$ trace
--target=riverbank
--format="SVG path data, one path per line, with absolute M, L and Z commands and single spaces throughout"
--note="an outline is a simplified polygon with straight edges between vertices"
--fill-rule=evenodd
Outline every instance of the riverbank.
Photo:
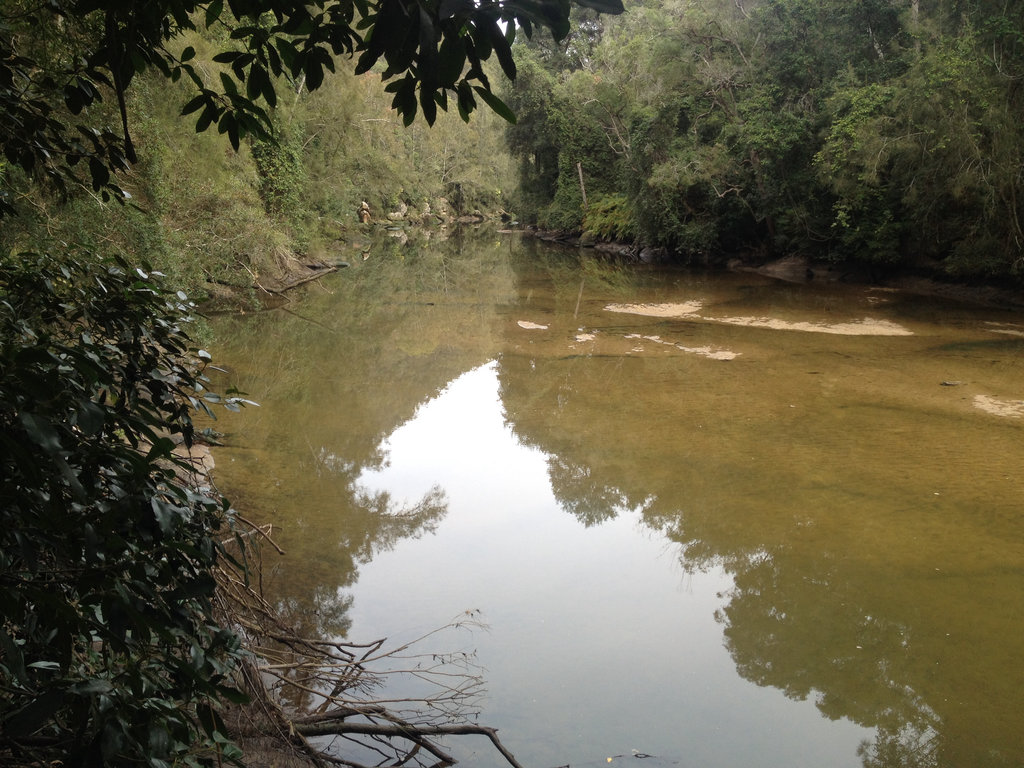
M 924 266 L 914 271 L 873 271 L 863 264 L 832 263 L 799 255 L 790 255 L 770 260 L 757 260 L 734 257 L 717 266 L 705 266 L 736 272 L 749 272 L 792 283 L 833 282 L 875 285 L 912 294 L 931 296 L 998 309 L 1024 309 L 1024 285 L 1008 286 L 999 282 L 959 281 L 941 272 L 937 266 Z M 561 245 L 585 249 L 639 263 L 665 263 L 673 260 L 666 248 L 640 246 L 628 243 L 595 241 L 570 233 L 550 230 L 524 229 L 522 235 Z
M 235 270 L 231 279 L 207 280 L 203 308 L 208 311 L 215 311 L 277 306 L 287 301 L 286 295 L 295 288 L 314 282 L 331 273 L 374 258 L 386 258 L 412 242 L 417 245 L 436 244 L 470 231 L 509 231 L 500 229 L 509 216 L 504 210 L 482 213 L 478 211 L 463 216 L 442 218 L 439 214 L 423 215 L 406 210 L 383 219 L 359 224 L 345 230 L 329 245 L 322 245 L 309 254 L 280 253 L 257 271 L 244 267 Z
M 281 255 L 263 273 L 239 272 L 240 282 L 210 282 L 206 308 L 213 310 L 242 307 L 278 305 L 289 291 L 347 267 L 352 263 L 369 259 L 379 247 L 374 245 L 375 240 L 404 246 L 412 239 L 443 241 L 462 227 L 494 227 L 496 232 L 530 237 L 556 245 L 592 251 L 608 258 L 641 264 L 663 264 L 672 262 L 671 254 L 662 247 L 641 247 L 631 243 L 594 241 L 561 231 L 530 229 L 506 229 L 498 218 L 475 215 L 439 228 L 415 224 L 406 219 L 399 224 L 392 221 L 365 224 L 337 242 L 333 250 L 313 258 L 292 254 Z M 1024 309 L 1024 287 L 990 282 L 958 281 L 934 268 L 923 268 L 913 271 L 873 272 L 863 264 L 835 264 L 798 255 L 789 255 L 763 262 L 735 257 L 719 265 L 703 265 L 694 268 L 752 273 L 791 283 L 837 282 L 878 286 L 911 294 L 936 297 L 989 308 L 1012 310 Z

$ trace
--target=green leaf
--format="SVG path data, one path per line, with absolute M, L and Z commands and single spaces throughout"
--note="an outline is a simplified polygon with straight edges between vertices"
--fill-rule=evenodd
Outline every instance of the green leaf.
M 151 507 L 156 521 L 161 531 L 165 536 L 171 534 L 183 517 L 183 510 L 175 505 L 170 504 L 158 498 L 151 499 Z
M 428 125 L 432 126 L 436 120 L 437 112 L 437 103 L 433 96 L 435 89 L 427 87 L 424 83 L 420 90 L 420 106 L 423 112 L 424 117 Z
M 170 733 L 166 726 L 162 723 L 155 723 L 150 725 L 148 736 L 148 749 L 150 754 L 154 756 L 163 755 L 169 752 L 172 742 Z
M 205 23 L 208 28 L 212 26 L 219 19 L 223 9 L 223 0 L 212 0 L 206 8 L 205 17 Z
M 474 6 L 472 0 L 441 0 L 438 9 L 438 18 L 442 20 L 455 16 L 466 16 L 473 10 Z
M 218 109 L 213 105 L 209 103 L 197 120 L 195 129 L 196 133 L 201 133 L 208 129 L 208 128 L 216 118 Z
M 207 103 L 208 99 L 206 94 L 200 94 L 189 101 L 183 106 L 180 113 L 182 116 L 190 114 L 196 111 L 205 104 Z
M 196 710 L 198 718 L 203 729 L 211 739 L 215 738 L 215 734 L 221 734 L 227 731 L 226 727 L 218 712 L 210 705 L 204 703 L 198 705 Z
M 516 66 L 508 40 L 495 19 L 489 17 L 479 18 L 483 15 L 478 13 L 479 22 L 487 35 L 504 73 L 511 81 L 516 79 Z
M 32 413 L 24 412 L 20 416 L 20 421 L 27 431 L 29 439 L 49 454 L 55 454 L 61 450 L 62 446 L 60 438 L 53 426 L 47 419 L 39 417 Z
M 148 461 L 154 461 L 170 457 L 174 449 L 174 445 L 173 441 L 166 437 L 161 437 L 152 441 L 152 446 L 146 457 Z
M 460 35 L 454 34 L 445 34 L 438 53 L 438 79 L 440 87 L 454 87 L 462 73 L 466 62 L 466 52 L 464 43 Z
M 324 75 L 322 66 L 320 62 L 314 59 L 310 59 L 307 64 L 305 69 L 306 79 L 306 83 L 308 90 L 317 90 L 322 84 Z
M 105 423 L 106 415 L 106 410 L 94 402 L 87 400 L 85 401 L 80 401 L 76 417 L 77 426 L 85 437 L 92 437 L 101 431 Z
M 468 122 L 471 112 L 475 109 L 476 105 L 472 92 L 472 88 L 464 78 L 459 84 L 457 90 L 457 105 L 460 116 L 464 122 Z
M 111 178 L 109 170 L 100 158 L 92 155 L 89 159 L 89 166 L 92 182 L 93 189 L 97 191 L 108 184 Z
M 225 94 L 232 95 L 238 95 L 238 90 L 237 84 L 226 72 L 220 72 L 219 75 Z
M 29 686 L 29 681 L 24 661 L 24 655 L 15 640 L 9 635 L 7 629 L 0 627 L 0 648 L 3 652 L 3 656 L 0 660 L 0 669 L 4 669 L 11 674 L 24 686 Z
M 479 86 L 474 86 L 474 89 L 489 107 L 496 113 L 510 123 L 515 125 L 517 118 L 510 108 L 498 97 L 488 90 Z
M 298 75 L 300 67 L 298 50 L 292 42 L 285 38 L 278 37 L 274 39 L 274 45 L 278 52 L 284 65 L 287 67 L 293 76 Z

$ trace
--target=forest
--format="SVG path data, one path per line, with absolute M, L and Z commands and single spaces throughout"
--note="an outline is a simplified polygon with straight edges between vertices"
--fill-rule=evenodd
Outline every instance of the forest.
M 201 297 L 216 283 L 250 285 L 298 255 L 313 261 L 358 239 L 358 209 L 365 200 L 378 225 L 392 211 L 450 204 L 453 214 L 510 211 L 521 223 L 585 236 L 584 242 L 607 240 L 665 248 L 673 260 L 716 266 L 733 259 L 758 262 L 790 255 L 866 267 L 874 278 L 891 271 L 920 271 L 953 279 L 1019 282 L 1024 266 L 1024 228 L 1021 199 L 1024 96 L 1024 10 L 1016 2 L 957 1 L 655 0 L 631 4 L 622 16 L 577 6 L 566 38 L 520 35 L 508 51 L 509 81 L 494 61 L 481 64 L 507 108 L 476 110 L 467 122 L 457 109 L 436 110 L 432 126 L 396 111 L 397 96 L 375 71 L 357 76 L 339 55 L 336 71 L 312 91 L 301 77 L 287 84 L 266 114 L 268 135 L 251 134 L 234 152 L 217 129 L 196 132 L 192 120 L 179 114 L 195 84 L 150 70 L 140 73 L 127 94 L 126 110 L 139 160 L 117 176 L 131 203 L 111 206 L 80 186 L 56 195 L 34 184 L 11 157 L 2 169 L 5 196 L 20 213 L 5 220 L 0 241 L 6 251 L 37 243 L 70 242 L 140 253 L 192 295 Z M 236 44 L 225 27 L 176 34 L 170 48 L 190 53 L 189 66 L 209 77 L 226 69 L 221 49 Z M 116 104 L 109 100 L 92 104 L 90 118 L 117 125 Z
M 833 262 L 860 262 L 879 274 L 895 270 L 923 270 L 967 280 L 989 278 L 1019 280 L 1024 262 L 1022 215 L 1024 80 L 1024 8 L 1012 0 L 896 0 L 831 1 L 803 0 L 669 0 L 631 3 L 623 16 L 602 18 L 583 10 L 566 45 L 523 45 L 519 52 L 520 72 L 507 97 L 519 120 L 508 132 L 509 148 L 520 165 L 519 209 L 538 226 L 662 246 L 693 264 L 721 263 L 730 258 L 761 259 L 797 254 Z
M 196 131 L 196 114 L 180 114 L 197 89 L 189 78 L 170 79 L 153 66 L 139 73 L 125 95 L 127 121 L 138 160 L 117 170 L 113 177 L 128 203 L 118 203 L 119 191 L 106 200 L 90 181 L 58 184 L 36 170 L 25 172 L 13 151 L 0 163 L 3 197 L 17 212 L 0 220 L 0 246 L 6 252 L 59 247 L 66 242 L 135 259 L 140 253 L 178 289 L 201 301 L 222 284 L 248 291 L 270 275 L 286 271 L 298 261 L 324 259 L 362 237 L 357 212 L 366 200 L 376 226 L 388 223 L 386 215 L 405 205 L 419 214 L 424 205 L 447 195 L 454 213 L 500 209 L 515 179 L 510 157 L 503 149 L 503 119 L 489 110 L 477 110 L 466 123 L 455 110 L 439 111 L 432 126 L 419 119 L 406 126 L 378 72 L 355 75 L 353 62 L 338 54 L 336 69 L 313 90 L 304 75 L 278 78 L 276 107 L 264 111 L 265 132 L 251 132 L 235 149 L 217 125 Z M 225 24 L 180 30 L 167 44 L 171 58 L 188 51 L 188 65 L 200 78 L 215 79 L 232 70 L 214 58 L 242 48 Z M 90 105 L 88 120 L 117 134 L 118 103 L 109 98 Z M 46 56 L 58 56 L 51 27 L 28 27 Z

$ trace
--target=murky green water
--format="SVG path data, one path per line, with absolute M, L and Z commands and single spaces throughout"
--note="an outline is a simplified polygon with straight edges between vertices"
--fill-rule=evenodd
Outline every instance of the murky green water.
M 471 609 L 491 628 L 454 641 L 477 653 L 489 688 L 480 721 L 498 727 L 507 746 L 526 766 L 597 765 L 635 749 L 680 766 L 1024 766 L 1024 317 L 857 286 L 789 285 L 750 275 L 709 276 L 608 265 L 495 234 L 479 242 L 383 248 L 273 312 L 216 318 L 217 360 L 261 407 L 222 421 L 231 445 L 216 451 L 218 483 L 248 515 L 278 524 L 286 554 L 266 576 L 275 594 L 309 630 L 364 639 L 413 637 Z M 469 766 L 502 765 L 486 741 L 449 744 Z

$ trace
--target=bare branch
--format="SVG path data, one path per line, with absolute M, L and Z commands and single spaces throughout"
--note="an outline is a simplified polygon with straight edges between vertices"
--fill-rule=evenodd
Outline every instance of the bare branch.
M 523 768 L 498 738 L 496 729 L 483 726 L 468 725 L 431 725 L 413 726 L 406 723 L 399 723 L 388 725 L 373 723 L 354 723 L 343 720 L 337 720 L 311 724 L 295 724 L 296 731 L 305 736 L 322 736 L 352 734 L 357 734 L 409 739 L 420 743 L 420 739 L 427 736 L 462 735 L 480 735 L 487 736 L 496 748 L 514 768 Z
M 227 562 L 217 570 L 219 607 L 225 621 L 242 633 L 253 659 L 239 675 L 239 685 L 250 694 L 260 723 L 249 726 L 248 732 L 275 731 L 282 741 L 310 756 L 319 765 L 331 764 L 362 768 L 361 764 L 309 744 L 307 736 L 336 736 L 379 754 L 383 763 L 434 768 L 453 765 L 454 761 L 432 738 L 447 735 L 486 735 L 514 768 L 521 768 L 491 729 L 468 722 L 479 713 L 477 703 L 484 686 L 472 652 L 426 652 L 423 644 L 447 630 L 483 628 L 476 611 L 468 611 L 449 624 L 394 647 L 388 647 L 385 638 L 362 644 L 306 637 L 289 625 L 251 581 Z M 241 534 L 249 545 L 265 541 L 277 550 L 269 529 L 238 518 L 249 530 Z M 259 556 L 258 546 L 245 547 L 250 556 Z M 390 690 L 402 691 L 401 695 L 387 695 L 389 681 L 395 681 Z

